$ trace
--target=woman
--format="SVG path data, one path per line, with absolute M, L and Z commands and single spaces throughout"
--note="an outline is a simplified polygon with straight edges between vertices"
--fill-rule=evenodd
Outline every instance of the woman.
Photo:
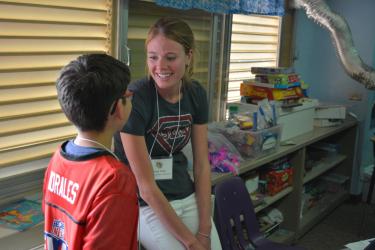
M 208 108 L 206 92 L 198 82 L 190 79 L 193 71 L 194 37 L 190 27 L 184 22 L 175 18 L 160 18 L 150 29 L 146 40 L 147 62 L 149 76 L 132 84 L 129 89 L 134 92 L 133 101 L 133 107 L 128 122 L 120 133 L 115 138 L 115 151 L 122 160 L 129 163 L 136 178 L 140 194 L 140 240 L 143 246 L 149 249 L 221 249 L 217 233 L 211 218 L 211 192 L 210 169 L 208 160 L 207 135 Z M 189 141 L 191 137 L 193 157 L 194 183 L 190 177 L 187 170 L 187 160 L 181 150 Z

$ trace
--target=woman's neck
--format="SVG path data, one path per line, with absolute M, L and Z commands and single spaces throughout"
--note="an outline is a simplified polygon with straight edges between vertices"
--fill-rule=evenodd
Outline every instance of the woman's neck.
M 165 89 L 161 89 L 157 87 L 158 94 L 165 100 L 171 103 L 177 103 L 182 97 L 182 91 L 180 94 L 181 88 L 180 84 L 176 85 L 172 88 Z

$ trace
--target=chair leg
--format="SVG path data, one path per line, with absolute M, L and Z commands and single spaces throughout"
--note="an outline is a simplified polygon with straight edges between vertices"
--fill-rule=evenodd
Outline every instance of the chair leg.
M 363 210 L 363 214 L 361 222 L 358 236 L 361 237 L 363 233 L 365 221 L 366 221 L 367 217 L 368 210 L 371 209 L 371 205 L 372 197 L 374 189 L 375 183 L 375 163 L 372 170 L 372 172 L 369 187 L 367 195 L 366 203 L 364 206 Z M 372 137 L 371 139 L 373 143 L 373 154 L 375 158 L 375 137 Z
M 363 206 L 362 210 L 363 210 L 362 212 L 362 216 L 361 221 L 359 225 L 358 236 L 360 238 L 362 238 L 364 232 L 365 222 L 367 218 L 368 214 L 368 210 L 371 208 L 369 208 L 370 206 L 366 203 L 364 203 Z
M 369 188 L 367 198 L 367 204 L 371 204 L 372 196 L 375 183 L 375 167 L 374 165 L 372 172 Z
M 367 204 L 371 204 L 372 196 L 375 183 L 375 163 L 372 170 L 372 172 L 369 188 L 367 198 Z M 373 146 L 373 155 L 375 158 L 375 137 L 372 137 L 371 139 L 373 143 L 372 142 Z

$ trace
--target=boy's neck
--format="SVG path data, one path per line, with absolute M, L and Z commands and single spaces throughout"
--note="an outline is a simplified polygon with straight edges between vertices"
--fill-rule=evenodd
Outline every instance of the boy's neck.
M 100 144 L 110 149 L 112 144 L 112 135 L 107 135 L 107 133 L 95 132 L 90 131 L 88 132 L 79 131 L 75 141 L 76 144 L 81 146 L 92 147 L 98 147 L 101 145 Z M 88 139 L 89 140 L 84 140 L 84 139 Z M 93 141 L 95 142 L 90 142 Z

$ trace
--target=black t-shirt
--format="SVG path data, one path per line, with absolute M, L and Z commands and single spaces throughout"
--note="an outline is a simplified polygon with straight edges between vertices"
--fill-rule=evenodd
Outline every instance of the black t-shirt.
M 192 128 L 192 124 L 205 124 L 208 120 L 208 107 L 206 91 L 196 80 L 182 85 L 182 97 L 180 101 L 180 119 L 179 116 L 179 102 L 172 104 L 163 99 L 160 95 L 158 96 L 159 110 L 159 125 L 158 118 L 156 92 L 153 79 L 144 78 L 129 85 L 128 89 L 134 92 L 132 105 L 133 105 L 128 121 L 121 131 L 130 134 L 144 136 L 149 153 L 153 144 L 151 157 L 165 157 L 169 155 L 172 150 L 173 157 L 173 180 L 156 180 L 157 184 L 168 200 L 182 199 L 188 196 L 194 192 L 194 186 L 187 170 L 187 159 L 181 151 L 191 138 Z M 118 132 L 115 136 L 115 153 L 123 162 L 127 162 L 119 134 Z M 140 205 L 146 205 L 142 200 Z

